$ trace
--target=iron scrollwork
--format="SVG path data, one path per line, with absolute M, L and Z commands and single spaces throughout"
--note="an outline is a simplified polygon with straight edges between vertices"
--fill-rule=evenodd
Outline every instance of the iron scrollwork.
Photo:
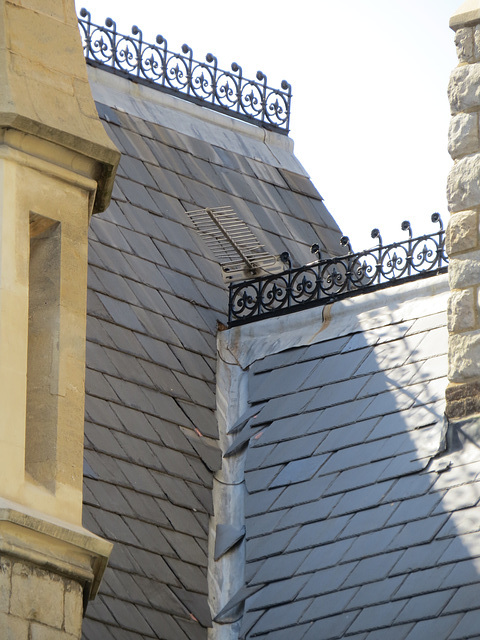
M 117 32 L 116 23 L 108 17 L 104 27 L 91 22 L 91 13 L 82 7 L 80 11 L 79 25 L 86 59 L 89 63 L 129 77 L 163 91 L 182 94 L 182 98 L 201 104 L 207 103 L 211 109 L 225 112 L 230 115 L 285 134 L 289 131 L 290 108 L 292 91 L 290 84 L 284 80 L 279 90 L 268 86 L 266 74 L 258 70 L 255 80 L 244 78 L 241 66 L 234 62 L 230 71 L 219 69 L 216 57 L 208 52 L 205 62 L 195 60 L 191 48 L 184 43 L 180 54 L 168 50 L 165 38 L 158 34 L 155 45 L 144 42 L 142 31 L 136 26 L 132 26 L 132 35 L 123 35 Z
M 402 222 L 402 230 L 408 232 L 408 239 L 384 246 L 378 229 L 372 230 L 371 237 L 379 242 L 377 247 L 357 253 L 353 252 L 347 236 L 342 237 L 341 244 L 348 248 L 348 254 L 328 259 L 322 259 L 319 244 L 312 245 L 312 252 L 318 259 L 309 265 L 287 270 L 280 274 L 266 276 L 238 283 L 231 283 L 229 290 L 229 326 L 235 326 L 263 318 L 282 314 L 314 306 L 327 304 L 339 299 L 401 283 L 442 273 L 447 270 L 448 260 L 445 250 L 445 233 L 440 215 L 435 212 L 431 217 L 432 222 L 439 224 L 439 231 L 414 238 L 409 221 Z

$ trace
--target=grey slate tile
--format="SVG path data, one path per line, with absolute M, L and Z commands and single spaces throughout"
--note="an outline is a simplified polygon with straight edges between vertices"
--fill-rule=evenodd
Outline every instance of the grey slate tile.
M 132 578 L 136 585 L 140 589 L 151 606 L 157 610 L 167 612 L 174 615 L 183 616 L 188 615 L 187 611 L 184 606 L 173 592 L 171 587 L 165 584 L 161 583 L 158 579 L 154 580 L 140 575 L 133 575 Z
M 443 565 L 434 567 L 427 569 L 414 572 L 408 575 L 395 595 L 395 597 L 400 598 L 411 597 L 415 595 L 434 592 L 441 587 L 447 586 L 446 578 L 452 571 L 453 565 Z
M 249 560 L 254 560 L 279 554 L 286 550 L 289 551 L 296 550 L 287 547 L 297 531 L 296 526 L 282 531 L 274 531 L 258 538 L 247 540 L 247 552 Z
M 296 460 L 287 464 L 274 479 L 270 484 L 271 487 L 286 486 L 306 481 L 312 478 L 319 470 L 328 456 L 314 456 L 312 457 Z
M 248 605 L 250 609 L 263 609 L 294 601 L 299 592 L 308 580 L 307 575 L 291 577 L 285 580 L 272 582 L 250 597 Z
M 462 640 L 468 638 L 477 638 L 480 633 L 480 608 L 475 610 L 466 611 L 464 615 L 449 637 L 450 640 Z
M 379 604 L 390 601 L 406 577 L 402 575 L 385 579 L 374 583 L 371 583 L 361 586 L 350 602 L 350 606 L 353 608 L 362 608 L 373 605 Z
M 173 573 L 184 587 L 188 590 L 193 592 L 198 591 L 205 594 L 207 593 L 206 575 L 206 571 L 196 565 L 185 562 L 181 560 L 165 557 L 165 562 L 170 568 Z M 173 586 L 179 586 L 176 579 Z M 169 582 L 167 579 L 165 582 Z
M 328 489 L 328 493 L 340 493 L 366 486 L 375 484 L 379 479 L 388 464 L 387 460 L 381 460 L 360 466 L 340 471 L 338 476 Z M 355 459 L 355 454 L 352 450 L 352 463 Z M 332 457 L 336 457 L 334 453 Z M 344 465 L 340 465 L 340 469 Z
M 384 554 L 364 559 L 358 562 L 343 584 L 344 588 L 351 586 L 361 586 L 370 582 L 376 582 L 385 579 L 389 574 L 401 555 L 400 551 L 395 551 Z
M 110 383 L 108 377 L 101 373 L 92 370 L 88 370 L 88 374 L 86 376 L 85 393 L 91 395 L 95 395 L 109 401 L 118 401 L 118 395 Z
M 251 582 L 253 584 L 269 583 L 273 581 L 285 579 L 295 574 L 301 565 L 306 562 L 311 552 L 310 548 L 302 551 L 291 553 L 285 553 L 278 557 L 272 557 L 263 562 L 256 572 Z
M 368 509 L 380 503 L 393 484 L 390 480 L 385 482 L 380 482 L 366 489 L 357 489 L 344 494 L 334 509 L 331 515 L 341 515 L 349 513 L 357 512 L 363 509 Z
M 152 633 L 152 629 L 144 619 L 137 607 L 137 606 L 125 601 L 121 601 L 105 596 L 106 605 L 111 612 L 117 622 L 122 628 L 135 631 L 149 635 Z
M 87 616 L 84 620 L 82 626 L 82 631 L 84 640 L 113 640 L 114 638 L 110 631 L 108 626 L 96 620 L 92 620 Z
M 349 425 L 332 429 L 322 441 L 316 450 L 316 453 L 320 453 L 337 450 L 346 447 L 363 443 L 368 437 L 374 428 L 378 421 L 377 419 L 371 419 L 369 420 L 356 422 L 354 425 Z
M 406 605 L 395 619 L 395 623 L 412 622 L 416 622 L 423 619 L 435 618 L 441 614 L 444 608 L 451 599 L 455 590 L 446 590 L 418 596 L 407 601 Z
M 304 598 L 313 596 L 317 596 L 328 593 L 335 593 L 341 586 L 352 570 L 356 563 L 347 563 L 310 573 L 304 574 L 309 577 L 304 587 L 300 592 L 298 598 Z
M 355 399 L 361 392 L 363 388 L 368 381 L 368 377 L 360 377 L 331 384 L 323 385 L 318 391 L 316 395 L 308 405 L 308 410 L 314 410 L 330 406 L 337 405 L 348 402 Z
M 99 509 L 90 508 L 90 513 L 94 518 L 98 524 L 98 527 L 107 538 L 112 541 L 117 541 L 127 544 L 139 545 L 138 539 L 129 527 L 125 519 L 116 514 Z
M 173 617 L 164 613 L 155 610 L 155 609 L 139 606 L 138 608 L 139 612 L 152 629 L 154 634 L 153 637 L 158 636 L 158 633 L 161 632 L 161 637 L 167 640 L 187 640 L 187 637 L 179 625 Z
M 441 528 L 445 522 L 448 516 L 444 515 L 439 515 L 424 519 L 410 522 L 404 525 L 401 530 L 390 545 L 390 548 L 408 548 L 413 546 L 431 541 Z M 442 557 L 442 558 L 449 554 L 450 546 Z
M 274 420 L 269 427 L 262 432 L 261 444 L 278 443 L 283 441 L 296 439 L 298 434 L 302 434 L 307 433 L 309 429 L 313 424 L 315 420 L 321 412 L 311 412 L 292 416 L 282 419 Z M 326 434 L 317 437 L 320 444 L 326 436 Z M 256 405 L 259 411 L 262 406 Z
M 86 418 L 92 422 L 90 423 L 98 424 L 121 430 L 123 427 L 114 410 L 115 404 L 111 403 L 104 399 L 86 395 L 85 404 Z
M 392 542 L 402 529 L 401 525 L 398 526 L 385 528 L 379 531 L 370 532 L 356 537 L 348 551 L 344 554 L 343 561 L 360 560 L 363 558 L 380 554 L 392 548 Z
M 214 559 L 217 560 L 222 556 L 229 551 L 245 537 L 245 526 L 239 527 L 226 524 L 217 524 L 216 529 Z
M 310 572 L 331 567 L 337 565 L 342 559 L 344 555 L 351 545 L 353 540 L 340 540 L 319 546 L 315 546 L 305 547 L 306 550 L 310 552 L 298 569 L 298 573 Z M 350 563 L 353 571 L 357 562 Z M 350 584 L 345 586 L 351 586 Z
M 287 551 L 295 551 L 304 548 L 310 548 L 334 541 L 349 521 L 349 516 L 335 518 L 330 518 L 317 522 L 306 524 L 300 527 L 298 532 L 287 547 Z M 287 531 L 291 531 L 289 528 Z
M 449 638 L 451 633 L 461 620 L 461 614 L 454 614 L 456 615 L 442 616 L 433 620 L 432 619 L 418 622 L 413 628 L 411 632 L 406 636 L 406 640 L 423 640 L 427 634 L 435 638 Z
M 282 528 L 295 525 L 299 523 L 306 524 L 327 518 L 340 498 L 340 494 L 335 496 L 323 497 L 313 503 L 308 503 L 287 508 L 279 512 L 273 512 L 271 515 L 279 517 L 278 524 L 278 528 Z
M 387 629 L 381 629 L 371 632 L 366 636 L 366 640 L 383 640 L 385 637 L 385 633 L 388 633 L 388 640 L 403 640 L 411 630 L 414 626 L 412 622 L 411 623 L 393 626 L 389 625 Z
M 403 523 L 427 517 L 433 512 L 443 514 L 442 508 L 435 510 L 441 499 L 441 494 L 437 493 L 429 493 L 413 498 L 404 500 L 400 503 L 392 514 L 388 521 L 389 526 L 394 524 Z
M 363 511 L 360 511 L 352 516 L 347 525 L 342 531 L 341 536 L 346 537 L 356 536 L 368 532 L 382 529 L 396 507 L 396 504 L 388 503 L 372 507 L 372 508 Z
M 416 546 L 406 549 L 403 555 L 393 569 L 393 573 L 409 573 L 416 570 L 435 566 L 451 542 L 450 538 L 445 540 L 434 540 L 429 543 Z
M 480 555 L 480 532 L 469 533 L 471 534 L 460 535 L 455 538 L 448 547 L 440 559 L 440 562 L 450 562 L 462 560 Z
M 353 597 L 358 591 L 358 587 L 348 589 L 340 590 L 333 593 L 316 597 L 308 609 L 303 614 L 300 620 L 301 622 L 312 621 L 341 613 L 351 608 L 349 604 Z
M 324 475 L 320 477 L 311 479 L 310 481 L 282 489 L 271 489 L 271 491 L 280 490 L 281 494 L 274 502 L 273 509 L 282 509 L 288 507 L 292 507 L 313 502 L 327 493 L 329 487 L 337 476 L 337 472 L 329 475 Z M 344 493 L 333 510 L 337 510 L 339 504 L 344 498 Z
M 130 433 L 146 440 L 154 441 L 158 441 L 159 437 L 143 413 L 137 410 L 116 403 L 112 403 L 111 407 L 116 417 L 116 421 L 119 427 L 124 429 Z
M 302 638 L 302 640 L 331 640 L 343 637 L 344 633 L 350 628 L 358 615 L 359 611 L 351 611 L 353 612 L 342 613 L 338 615 L 322 619 L 315 623 Z M 354 636 L 356 639 L 357 635 Z
M 438 498 L 442 497 L 442 501 L 437 506 L 433 513 L 441 512 L 446 510 L 451 511 L 457 511 L 469 507 L 474 507 L 480 499 L 480 483 L 476 482 L 470 484 L 466 484 L 454 487 L 448 490 L 443 496 L 439 495 Z
M 363 609 L 353 623 L 349 627 L 349 632 L 357 632 L 370 630 L 374 630 L 380 628 L 387 628 L 391 625 L 391 621 L 396 618 L 405 605 L 405 601 L 397 601 L 369 607 Z
M 478 583 L 461 587 L 456 591 L 451 599 L 445 607 L 442 613 L 455 613 L 465 611 L 473 611 L 478 605 Z
M 311 604 L 311 600 L 306 600 L 298 601 L 284 605 L 273 607 L 264 613 L 260 619 L 252 628 L 252 634 L 257 634 L 268 631 L 268 632 L 295 625 L 298 621 L 305 610 Z
M 324 435 L 318 433 L 305 435 L 300 431 L 294 440 L 282 442 L 276 445 L 270 452 L 264 461 L 265 466 L 286 463 L 297 460 L 304 460 L 315 452 L 319 445 L 323 441 Z M 329 455 L 316 455 L 311 458 L 316 460 L 314 465 L 320 468 L 327 459 Z M 260 447 L 263 443 L 263 435 L 260 435 L 254 445 Z M 270 427 L 267 432 L 272 428 Z

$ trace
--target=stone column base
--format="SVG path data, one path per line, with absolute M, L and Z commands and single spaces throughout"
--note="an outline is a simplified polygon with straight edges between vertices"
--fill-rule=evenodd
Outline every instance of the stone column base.
M 5 640 L 75 640 L 80 639 L 82 618 L 87 601 L 95 596 L 112 548 L 112 544 L 83 529 L 54 519 L 46 519 L 44 515 L 0 498 L 0 639 Z

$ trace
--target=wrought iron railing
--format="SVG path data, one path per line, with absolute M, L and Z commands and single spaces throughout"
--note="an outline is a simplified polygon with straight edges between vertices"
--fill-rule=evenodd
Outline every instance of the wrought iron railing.
M 182 98 L 266 128 L 287 134 L 289 130 L 291 87 L 284 79 L 279 90 L 268 86 L 266 74 L 258 70 L 255 80 L 244 78 L 241 66 L 232 62 L 231 71 L 219 70 L 216 57 L 209 53 L 204 63 L 194 59 L 192 50 L 186 43 L 182 47 L 182 54 L 168 50 L 166 41 L 160 34 L 156 38 L 156 44 L 144 43 L 142 32 L 137 26 L 132 26 L 132 36 L 118 34 L 114 20 L 107 18 L 103 27 L 92 22 L 90 13 L 83 7 L 80 12 L 79 24 L 87 63 L 101 67 L 162 91 L 176 95 L 181 94 Z
M 345 255 L 329 259 L 321 259 L 318 245 L 312 245 L 312 253 L 318 254 L 318 260 L 300 268 L 289 269 L 280 274 L 264 276 L 239 283 L 231 283 L 229 289 L 229 326 L 232 327 L 268 317 L 276 316 L 316 306 L 323 305 L 348 297 L 425 277 L 433 276 L 447 271 L 448 260 L 445 250 L 445 233 L 440 215 L 434 212 L 431 217 L 432 222 L 439 224 L 440 228 L 437 232 L 413 238 L 411 226 L 407 220 L 402 223 L 402 230 L 408 231 L 408 240 L 383 246 L 379 229 L 372 230 L 371 236 L 379 241 L 377 247 L 357 253 L 352 252 L 348 237 L 343 236 L 340 243 L 350 251 Z

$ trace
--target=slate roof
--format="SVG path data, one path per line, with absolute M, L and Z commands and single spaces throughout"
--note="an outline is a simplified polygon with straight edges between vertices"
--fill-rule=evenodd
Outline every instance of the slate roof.
M 193 229 L 184 211 L 206 206 L 232 205 L 272 253 L 289 250 L 296 261 L 310 260 L 309 246 L 319 238 L 329 253 L 338 252 L 340 232 L 305 173 L 282 168 L 282 162 L 268 163 L 250 150 L 248 135 L 236 134 L 246 151 L 233 151 L 224 143 L 221 125 L 210 126 L 220 133 L 209 142 L 160 123 L 154 114 L 149 121 L 115 107 L 113 98 L 109 104 L 97 103 L 107 131 L 123 154 L 110 209 L 92 219 L 90 231 L 85 432 L 84 526 L 116 543 L 98 597 L 89 605 L 83 629 L 84 640 L 159 638 L 167 640 L 204 639 L 211 620 L 207 602 L 207 542 L 212 504 L 212 477 L 220 462 L 215 415 L 216 320 L 225 321 L 228 295 L 217 264 Z M 188 107 L 193 130 L 201 130 L 206 116 L 200 107 Z M 116 86 L 128 90 L 128 81 L 115 78 Z M 110 75 L 96 71 L 96 82 Z M 163 111 L 158 106 L 151 110 L 161 119 Z M 203 117 L 196 123 L 195 108 Z
M 410 314 L 393 324 L 334 337 L 324 341 L 270 355 L 250 366 L 249 377 L 250 419 L 236 436 L 249 444 L 245 457 L 246 563 L 246 599 L 240 637 L 282 640 L 384 639 L 407 640 L 434 638 L 441 640 L 480 637 L 480 609 L 477 598 L 480 578 L 479 450 L 461 430 L 445 452 L 443 412 L 447 370 L 445 312 L 427 314 L 420 317 Z

